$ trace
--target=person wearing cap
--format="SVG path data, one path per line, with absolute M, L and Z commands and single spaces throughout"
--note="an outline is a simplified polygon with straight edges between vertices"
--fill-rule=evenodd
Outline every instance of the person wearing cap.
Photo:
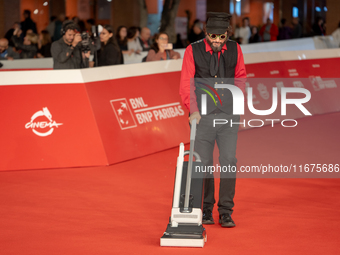
M 89 66 L 89 62 L 90 52 L 85 53 L 81 51 L 81 42 L 82 40 L 78 25 L 73 22 L 68 20 L 63 23 L 62 30 L 62 37 L 58 40 L 53 42 L 51 46 L 51 53 L 53 60 L 53 69 L 77 69 L 87 67 Z
M 240 46 L 234 41 L 229 40 L 231 14 L 217 12 L 208 12 L 205 32 L 205 39 L 193 43 L 187 47 L 184 55 L 181 74 L 180 89 L 180 93 L 184 106 L 190 110 L 190 124 L 194 118 L 198 121 L 195 144 L 195 150 L 201 157 L 203 165 L 207 167 L 213 166 L 213 152 L 216 141 L 220 153 L 219 162 L 222 169 L 236 169 L 236 149 L 238 129 L 239 115 L 233 115 L 233 98 L 231 93 L 228 89 L 222 88 L 214 88 L 215 84 L 225 84 L 237 86 L 244 94 L 246 73 L 242 52 Z M 236 172 L 228 171 L 224 172 L 220 171 L 220 185 L 218 206 L 219 218 L 219 222 L 222 227 L 235 227 L 235 223 L 231 217 L 233 212 L 236 178 Z M 214 224 L 214 219 L 212 213 L 215 202 L 214 193 L 215 188 L 214 183 L 214 175 L 207 172 L 204 181 L 203 217 L 202 224 Z M 214 125 L 214 119 L 220 119 L 227 120 L 229 124 L 221 125 Z M 202 113 L 202 98 L 206 98 L 206 108 Z M 231 122 L 235 124 L 230 125 Z

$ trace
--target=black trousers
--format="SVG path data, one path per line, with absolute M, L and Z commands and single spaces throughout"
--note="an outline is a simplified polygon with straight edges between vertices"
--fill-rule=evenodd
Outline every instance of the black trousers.
M 197 127 L 195 143 L 195 150 L 201 157 L 202 162 L 208 171 L 209 166 L 213 166 L 213 153 L 215 144 L 215 140 L 219 149 L 219 162 L 222 169 L 236 169 L 236 165 L 237 161 L 236 157 L 236 148 L 239 125 L 234 123 L 240 121 L 240 115 L 228 115 L 224 112 L 201 115 L 201 119 Z M 234 201 L 236 178 L 236 172 L 220 171 L 220 186 L 219 193 L 218 210 L 220 215 L 227 213 L 232 214 L 234 205 Z M 207 173 L 204 180 L 204 191 L 203 210 L 212 210 L 214 206 L 215 202 L 214 189 L 215 191 L 214 178 L 213 174 Z M 227 120 L 228 124 L 218 124 L 216 122 L 214 128 L 214 119 Z M 231 122 L 233 123 L 231 127 Z

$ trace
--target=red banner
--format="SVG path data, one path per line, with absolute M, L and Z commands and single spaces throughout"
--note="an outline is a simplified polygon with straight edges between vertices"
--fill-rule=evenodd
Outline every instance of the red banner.
M 84 85 L 82 84 L 48 84 L 44 85 L 22 85 L 0 86 L 0 91 L 1 97 L 0 104 L 1 108 L 0 115 L 2 122 L 0 137 L 1 142 L 0 147 L 0 170 L 33 169 L 67 167 L 102 165 L 108 164 L 105 153 Z
M 0 136 L 0 170 L 34 169 L 105 165 L 131 159 L 177 146 L 182 142 L 187 143 L 189 138 L 188 111 L 182 106 L 179 94 L 179 86 L 181 62 L 161 61 L 159 62 L 133 65 L 136 70 L 130 70 L 131 66 L 123 66 L 99 68 L 88 70 L 43 71 L 29 72 L 23 77 L 15 77 L 16 72 L 4 72 L 0 84 L 0 118 L 3 124 Z M 253 88 L 253 104 L 256 109 L 269 109 L 272 104 L 272 88 L 276 86 L 279 99 L 277 109 L 271 117 L 282 119 L 280 101 L 280 88 L 285 87 L 298 87 L 307 89 L 311 94 L 311 100 L 304 106 L 313 114 L 329 113 L 340 110 L 339 98 L 340 94 L 339 83 L 336 79 L 337 71 L 335 67 L 339 65 L 340 58 L 319 59 L 250 64 L 246 66 L 248 75 L 248 86 Z M 302 113 L 295 105 L 288 105 L 286 119 L 293 119 L 303 117 Z M 243 119 L 262 119 L 266 116 L 255 116 L 250 114 L 247 105 Z M 116 78 L 112 73 L 120 75 L 118 70 L 124 70 L 128 73 Z M 254 78 L 275 78 L 275 83 L 269 79 L 258 82 Z M 165 69 L 169 64 L 177 66 L 171 70 Z M 138 73 L 131 77 L 130 72 Z M 253 121 L 251 125 L 259 125 Z M 290 78 L 289 81 L 282 78 Z
M 0 170 L 33 169 L 73 167 L 111 164 L 153 153 L 177 146 L 182 142 L 187 143 L 189 138 L 188 112 L 183 109 L 178 92 L 178 84 L 172 82 L 179 80 L 180 72 L 166 73 L 93 82 L 81 84 L 37 84 L 0 86 L 1 94 L 4 98 L 0 102 L 2 110 L 0 116 L 4 124 L 0 137 L 1 141 L 0 152 L 2 159 L 0 163 Z
M 110 164 L 138 157 L 177 146 L 182 142 L 189 142 L 189 137 L 188 112 L 183 108 L 179 94 L 179 86 L 180 72 L 166 73 L 119 79 L 101 82 L 95 82 L 87 84 L 86 86 L 102 139 Z
M 312 113 L 310 114 L 321 114 L 340 111 L 340 104 L 339 100 L 340 92 L 340 79 L 337 71 L 334 67 L 340 65 L 340 58 L 330 58 L 328 59 L 319 59 L 288 61 L 283 61 L 264 63 L 250 64 L 246 66 L 248 77 L 246 85 L 253 88 L 253 105 L 258 109 L 270 109 L 272 102 L 272 88 L 276 87 L 278 91 L 279 106 L 281 97 L 280 92 L 282 87 L 287 87 L 302 88 L 307 89 L 311 94 L 311 100 L 303 105 Z M 286 119 L 293 119 L 300 118 L 305 116 L 295 105 L 288 105 Z M 272 114 L 272 118 L 278 118 L 283 117 L 278 106 L 278 111 Z M 248 110 L 243 118 L 254 118 L 255 116 L 250 113 L 247 106 L 244 108 Z M 299 94 L 291 94 L 287 95 L 291 98 L 299 98 Z M 268 116 L 257 116 L 258 120 Z

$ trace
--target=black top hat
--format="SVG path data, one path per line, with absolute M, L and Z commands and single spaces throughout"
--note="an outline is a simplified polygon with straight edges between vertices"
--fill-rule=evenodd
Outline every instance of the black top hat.
M 206 24 L 206 32 L 212 34 L 222 34 L 226 32 L 230 24 L 231 15 L 227 13 L 221 12 L 208 12 L 207 15 L 208 16 Z

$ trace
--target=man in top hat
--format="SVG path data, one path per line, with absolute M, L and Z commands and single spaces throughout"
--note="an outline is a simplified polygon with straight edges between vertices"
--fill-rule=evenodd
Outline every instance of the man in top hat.
M 203 217 L 202 224 L 214 224 L 214 219 L 212 213 L 215 202 L 214 193 L 214 175 L 207 170 L 209 166 L 213 166 L 213 154 L 215 143 L 216 142 L 219 149 L 219 161 L 221 168 L 227 171 L 220 171 L 220 183 L 218 207 L 219 217 L 219 222 L 222 227 L 236 227 L 231 215 L 233 213 L 236 176 L 236 149 L 238 129 L 238 124 L 240 119 L 240 115 L 233 115 L 233 98 L 229 89 L 221 88 L 215 88 L 215 84 L 229 84 L 239 87 L 244 94 L 246 73 L 242 52 L 240 46 L 235 42 L 228 39 L 230 26 L 230 14 L 218 12 L 210 12 L 207 19 L 205 31 L 205 39 L 193 43 L 187 47 L 184 55 L 181 74 L 180 93 L 183 103 L 190 111 L 190 124 L 193 119 L 197 120 L 197 128 L 195 144 L 195 150 L 201 157 L 202 162 L 207 171 L 204 181 Z M 228 120 L 227 124 L 222 125 L 218 124 L 214 125 L 214 119 L 219 119 Z

